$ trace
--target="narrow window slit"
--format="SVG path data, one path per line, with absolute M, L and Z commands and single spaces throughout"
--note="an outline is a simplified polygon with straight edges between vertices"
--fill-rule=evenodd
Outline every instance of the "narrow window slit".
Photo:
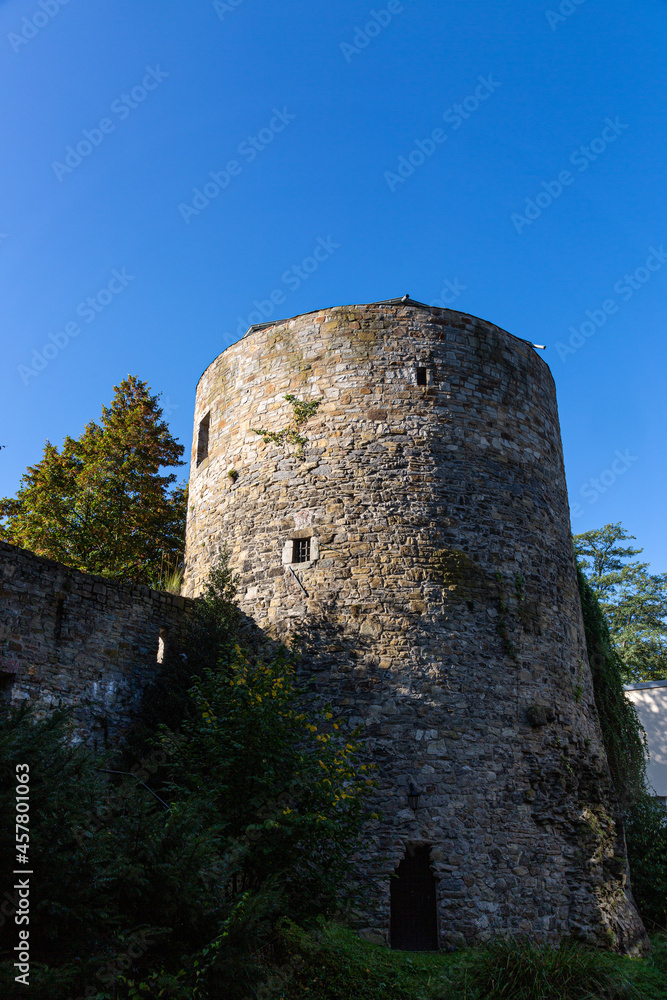
M 210 411 L 200 422 L 198 431 L 197 454 L 197 467 L 208 457 L 209 447 Z
M 418 386 L 427 386 L 427 371 L 426 367 L 419 366 L 416 370 L 416 381 Z

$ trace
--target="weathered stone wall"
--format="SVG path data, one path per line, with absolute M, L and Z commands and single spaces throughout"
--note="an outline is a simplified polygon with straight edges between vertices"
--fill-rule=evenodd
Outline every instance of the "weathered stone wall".
M 211 364 L 198 382 L 186 562 L 186 594 L 198 595 L 216 550 L 228 544 L 233 568 L 242 576 L 241 608 L 273 636 L 303 630 L 311 642 L 305 668 L 350 727 L 363 724 L 367 751 L 378 766 L 377 802 L 383 818 L 370 827 L 361 866 L 381 889 L 369 904 L 366 926 L 386 939 L 389 927 L 389 879 L 410 844 L 430 844 L 437 884 L 440 945 L 480 942 L 497 933 L 523 934 L 552 942 L 567 934 L 626 951 L 643 946 L 644 932 L 626 884 L 627 865 L 594 703 L 575 574 L 554 383 L 547 366 L 529 344 L 476 317 L 412 303 L 391 302 L 329 309 L 252 330 Z M 253 427 L 279 434 L 294 417 L 285 394 L 323 403 L 297 431 L 305 443 L 277 443 L 252 432 Z M 311 538 L 311 561 L 289 564 L 292 540 Z M 411 780 L 423 790 L 417 811 L 408 807 L 407 792 Z
M 134 716 L 144 688 L 156 676 L 163 644 L 176 640 L 191 602 L 173 595 L 154 591 L 145 586 L 125 586 L 101 577 L 85 574 L 0 541 L 0 684 L 4 698 L 15 704 L 30 698 L 44 712 L 58 705 L 73 706 L 77 736 L 99 748 L 116 739 Z

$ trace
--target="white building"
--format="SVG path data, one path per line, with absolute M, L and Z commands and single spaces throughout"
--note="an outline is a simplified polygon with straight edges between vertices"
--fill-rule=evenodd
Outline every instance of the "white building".
M 646 732 L 650 757 L 647 771 L 648 783 L 656 795 L 667 801 L 667 680 L 634 684 L 625 686 L 626 695 L 635 705 L 641 722 Z

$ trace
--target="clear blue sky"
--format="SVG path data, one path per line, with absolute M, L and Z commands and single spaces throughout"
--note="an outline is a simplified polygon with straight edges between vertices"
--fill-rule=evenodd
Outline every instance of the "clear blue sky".
M 183 5 L 146 0 L 7 0 L 0 2 L 1 172 L 0 240 L 2 353 L 0 495 L 12 495 L 26 466 L 40 458 L 44 440 L 79 434 L 128 371 L 162 392 L 172 428 L 189 452 L 195 384 L 203 369 L 257 317 L 255 302 L 276 318 L 335 304 L 371 301 L 405 294 L 429 304 L 446 296 L 450 304 L 549 348 L 543 353 L 556 379 L 575 532 L 620 520 L 636 535 L 655 571 L 667 570 L 665 534 L 665 307 L 667 296 L 665 173 L 667 5 L 663 0 L 514 1 L 342 0 L 332 3 L 297 0 L 195 0 Z M 300 264 L 323 244 L 317 269 L 308 273 Z

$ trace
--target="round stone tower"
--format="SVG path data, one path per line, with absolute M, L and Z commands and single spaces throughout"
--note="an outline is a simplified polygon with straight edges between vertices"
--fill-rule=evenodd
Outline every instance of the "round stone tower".
M 240 605 L 271 637 L 300 632 L 308 642 L 303 668 L 350 728 L 362 725 L 365 751 L 377 766 L 379 820 L 369 827 L 358 865 L 370 893 L 361 921 L 366 937 L 406 948 L 448 947 L 479 942 L 497 934 L 523 934 L 553 943 L 566 934 L 623 951 L 642 950 L 647 939 L 627 886 L 627 860 L 595 708 L 576 579 L 554 383 L 548 367 L 529 343 L 475 317 L 405 299 L 333 308 L 255 327 L 208 366 L 197 387 L 186 560 L 186 595 L 199 594 L 217 550 L 226 544 L 241 580 Z

